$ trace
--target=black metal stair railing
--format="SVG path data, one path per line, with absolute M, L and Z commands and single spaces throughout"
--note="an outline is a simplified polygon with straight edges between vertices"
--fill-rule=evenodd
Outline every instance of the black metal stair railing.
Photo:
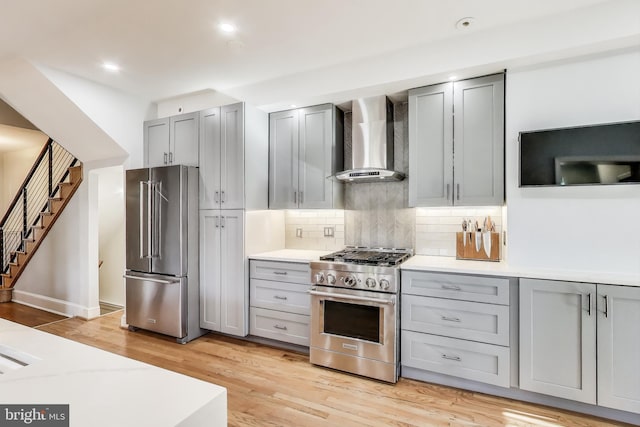
M 4 273 L 8 270 L 9 264 L 14 258 L 14 253 L 24 249 L 24 240 L 32 238 L 32 226 L 37 224 L 40 218 L 40 213 L 49 211 L 49 198 L 55 198 L 59 190 L 58 184 L 64 181 L 69 173 L 69 168 L 75 165 L 78 161 L 74 156 L 53 140 L 49 138 L 39 155 L 0 223 L 0 272 Z

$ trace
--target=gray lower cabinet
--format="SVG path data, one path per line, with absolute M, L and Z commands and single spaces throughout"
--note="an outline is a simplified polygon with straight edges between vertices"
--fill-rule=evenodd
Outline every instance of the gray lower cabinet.
M 636 325 L 640 325 L 640 288 L 597 284 L 530 279 L 520 279 L 520 385 L 522 389 L 616 409 L 640 413 L 640 336 Z
M 332 104 L 315 106 L 273 113 L 269 117 L 269 209 L 294 209 L 343 208 L 343 185 L 330 177 L 343 168 L 343 113 Z
M 401 311 L 401 363 L 403 367 L 413 368 L 509 388 L 511 381 L 511 346 L 512 336 L 510 328 L 511 313 L 510 300 L 511 287 L 515 286 L 517 279 L 455 274 L 410 271 L 402 270 Z
M 411 154 L 409 162 L 409 206 L 448 206 L 501 205 L 504 200 L 504 74 L 489 76 L 413 89 L 409 91 L 409 149 Z
M 198 148 L 199 142 L 199 113 L 195 112 L 144 122 L 144 132 L 143 160 L 145 167 L 151 167 L 178 164 L 193 166 L 199 166 Z
M 257 260 L 250 260 L 250 334 L 256 336 L 304 346 L 309 346 L 310 300 L 308 292 L 310 280 L 310 271 L 308 262 L 301 263 Z
M 244 224 L 245 212 L 241 210 L 200 210 L 200 324 L 202 328 L 238 336 L 246 336 L 248 332 L 248 285 L 245 273 L 244 234 Z

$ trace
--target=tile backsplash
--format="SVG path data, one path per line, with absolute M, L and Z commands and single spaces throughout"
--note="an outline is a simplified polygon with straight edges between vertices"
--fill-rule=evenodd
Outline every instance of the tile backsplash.
M 344 211 L 340 210 L 287 210 L 285 213 L 285 247 L 289 249 L 299 249 L 326 250 L 333 251 L 342 249 L 345 245 L 345 226 Z M 333 237 L 324 237 L 325 228 L 333 228 Z M 300 237 L 297 236 L 297 230 L 302 230 L 299 232 Z
M 497 232 L 502 233 L 503 227 L 502 215 L 503 207 L 498 206 L 494 207 L 459 207 L 437 208 L 415 208 L 416 236 L 415 253 L 421 255 L 456 256 L 456 232 L 462 231 L 461 225 L 463 220 L 470 219 L 481 224 L 486 216 L 490 216 L 495 223 Z

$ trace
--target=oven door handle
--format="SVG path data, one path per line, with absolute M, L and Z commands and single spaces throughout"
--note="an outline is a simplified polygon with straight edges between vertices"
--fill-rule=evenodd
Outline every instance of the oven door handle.
M 377 303 L 381 304 L 390 305 L 395 305 L 395 296 L 387 300 L 383 299 L 364 297 L 344 294 L 340 294 L 325 292 L 321 292 L 313 290 L 309 290 L 308 293 L 315 296 L 328 297 L 340 299 L 357 301 Z

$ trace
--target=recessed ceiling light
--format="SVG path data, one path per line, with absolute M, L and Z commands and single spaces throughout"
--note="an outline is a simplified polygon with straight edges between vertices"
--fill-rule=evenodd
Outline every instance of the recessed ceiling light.
M 236 28 L 233 24 L 227 23 L 221 23 L 219 26 L 220 31 L 227 34 L 231 34 L 236 32 Z
M 451 81 L 453 81 L 457 80 L 457 76 L 453 75 L 449 77 L 450 82 Z
M 111 72 L 118 72 L 122 69 L 117 64 L 109 62 L 106 62 L 102 64 L 103 69 L 104 69 Z
M 460 30 L 469 28 L 474 24 L 475 20 L 475 18 L 471 17 L 466 17 L 462 18 L 456 22 L 456 28 Z

